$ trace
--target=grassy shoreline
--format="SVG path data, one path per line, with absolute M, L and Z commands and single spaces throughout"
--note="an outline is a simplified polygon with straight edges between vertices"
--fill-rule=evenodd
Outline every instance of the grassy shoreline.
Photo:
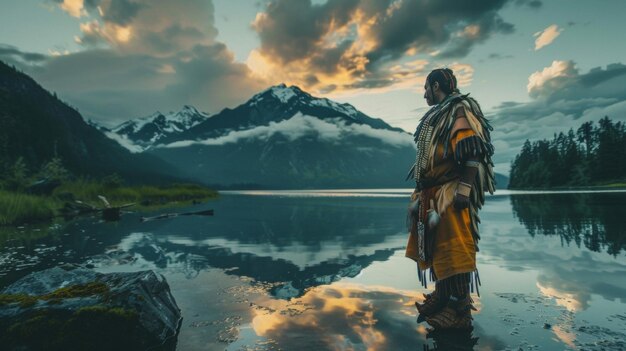
M 78 200 L 98 208 L 104 207 L 103 201 L 99 199 L 98 195 L 105 196 L 112 207 L 119 206 L 130 203 L 137 204 L 131 208 L 142 211 L 179 204 L 187 204 L 193 201 L 202 201 L 218 197 L 218 191 L 194 184 L 174 184 L 167 186 L 150 186 L 146 185 L 130 186 L 109 185 L 100 182 L 83 180 L 61 184 L 50 196 L 38 196 L 14 191 L 0 190 L 0 226 L 8 226 L 49 221 L 59 214 L 59 210 L 67 203 L 71 203 Z

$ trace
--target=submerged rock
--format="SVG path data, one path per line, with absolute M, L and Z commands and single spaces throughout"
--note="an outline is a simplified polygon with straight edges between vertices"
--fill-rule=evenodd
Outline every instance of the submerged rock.
M 21 279 L 0 292 L 0 344 L 4 350 L 174 350 L 181 320 L 180 311 L 164 278 L 153 271 L 102 274 L 81 267 L 68 265 L 33 273 Z

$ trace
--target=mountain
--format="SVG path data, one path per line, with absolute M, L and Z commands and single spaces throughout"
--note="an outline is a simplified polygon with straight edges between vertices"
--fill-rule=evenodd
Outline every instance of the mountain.
M 98 126 L 108 137 L 117 141 L 123 146 L 133 152 L 141 152 L 160 142 L 167 137 L 173 137 L 189 129 L 206 120 L 209 116 L 208 114 L 201 112 L 189 105 L 185 105 L 180 111 L 164 114 L 157 112 L 149 116 L 130 120 L 110 129 L 104 127 Z
M 166 136 L 146 151 L 163 159 L 179 168 L 186 175 L 198 181 L 221 187 L 306 188 L 375 187 L 410 187 L 409 182 L 403 182 L 409 166 L 414 162 L 415 148 L 412 136 L 401 129 L 392 127 L 380 119 L 371 118 L 349 104 L 341 104 L 325 98 L 314 97 L 295 86 L 281 84 L 266 89 L 234 109 L 226 109 L 183 132 Z
M 108 138 L 93 126 L 86 123 L 78 112 L 44 89 L 31 78 L 0 61 L 0 172 L 10 167 L 19 157 L 23 158 L 29 169 L 36 170 L 44 163 L 56 156 L 61 158 L 65 167 L 77 176 L 93 176 L 98 177 L 115 173 L 132 182 L 156 182 L 170 180 L 178 174 L 175 168 L 152 155 L 146 154 L 134 155 L 114 141 Z
M 233 109 L 226 109 L 184 132 L 163 139 L 160 143 L 165 144 L 183 140 L 204 140 L 225 135 L 233 131 L 238 131 L 288 120 L 299 112 L 304 115 L 313 116 L 321 120 L 331 120 L 340 119 L 347 124 L 357 124 L 369 126 L 375 129 L 383 129 L 404 132 L 399 128 L 393 128 L 382 120 L 369 117 L 349 104 L 341 104 L 325 98 L 314 97 L 295 86 L 287 87 L 284 83 L 269 88 L 255 95 L 245 103 Z

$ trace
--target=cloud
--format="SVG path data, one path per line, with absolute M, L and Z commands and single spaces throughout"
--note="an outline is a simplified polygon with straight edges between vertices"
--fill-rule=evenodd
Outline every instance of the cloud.
M 465 57 L 477 43 L 483 42 L 495 34 L 510 34 L 515 28 L 499 16 L 498 12 L 505 4 L 507 0 L 486 0 L 466 7 L 464 2 L 443 4 L 424 0 L 403 0 L 399 1 L 383 0 L 330 0 L 319 5 L 307 0 L 272 0 L 258 15 L 251 25 L 261 39 L 261 47 L 251 53 L 247 63 L 260 76 L 280 76 L 283 81 L 302 86 L 308 90 L 327 90 L 332 85 L 334 91 L 358 89 L 377 89 L 405 84 L 410 80 L 412 85 L 423 72 L 417 69 L 400 76 L 392 68 L 407 61 L 417 59 L 420 55 L 441 60 Z
M 83 0 L 56 0 L 53 2 L 57 2 L 60 8 L 71 16 L 78 18 L 88 15 L 85 9 Z
M 562 31 L 557 25 L 553 24 L 542 31 L 535 33 L 534 36 L 537 37 L 535 41 L 535 51 L 536 51 L 550 44 L 559 36 Z
M 346 136 L 362 136 L 379 140 L 396 147 L 403 147 L 407 146 L 414 147 L 414 142 L 412 136 L 407 133 L 393 131 L 381 129 L 375 129 L 367 125 L 355 124 L 347 124 L 340 119 L 322 120 L 315 117 L 304 115 L 299 112 L 289 119 L 278 122 L 271 122 L 266 126 L 260 126 L 245 130 L 237 131 L 233 131 L 223 136 L 202 141 L 195 141 L 189 140 L 176 142 L 163 146 L 169 148 L 186 147 L 192 145 L 221 145 L 254 139 L 261 140 L 267 140 L 276 134 L 280 134 L 285 137 L 290 141 L 296 140 L 305 136 L 314 136 L 319 139 L 329 142 L 339 142 L 345 139 Z
M 530 75 L 527 87 L 530 96 L 534 97 L 538 97 L 546 94 L 550 94 L 554 91 L 560 89 L 569 84 L 571 84 L 571 80 L 576 78 L 578 75 L 578 71 L 575 67 L 573 61 L 562 61 L 554 60 L 550 66 L 545 68 L 541 71 L 537 71 Z
M 517 102 L 504 102 L 488 113 L 494 127 L 492 138 L 498 146 L 493 159 L 496 164 L 505 164 L 510 162 L 520 150 L 524 140 L 551 139 L 555 133 L 568 131 L 569 126 L 576 128 L 581 124 L 588 121 L 596 121 L 607 115 L 613 120 L 626 121 L 626 65 L 618 63 L 608 65 L 604 68 L 594 68 L 585 73 L 579 72 L 574 61 L 553 61 L 551 65 L 530 75 L 528 89 L 532 101 L 523 103 Z
M 82 50 L 61 55 L 48 55 L 24 53 L 12 47 L 0 46 L 0 58 L 14 63 L 48 89 L 56 91 L 61 98 L 78 107 L 83 116 L 109 126 L 117 124 L 128 119 L 148 115 L 157 110 L 178 110 L 182 105 L 190 104 L 208 112 L 218 112 L 223 108 L 241 103 L 250 96 L 268 85 L 266 81 L 254 76 L 245 64 L 236 62 L 233 54 L 224 44 L 216 40 L 217 32 L 214 20 L 213 1 L 197 0 L 170 1 L 166 0 L 90 0 L 70 2 L 54 0 L 67 14 L 76 15 L 76 9 L 86 12 L 89 19 L 80 24 L 81 34 L 75 39 L 82 46 Z
M 513 58 L 513 55 L 508 54 L 492 53 L 488 55 L 488 59 L 497 60 L 508 59 Z
M 457 63 L 455 62 L 448 66 L 449 68 L 453 70 L 455 77 L 456 75 L 458 86 L 461 87 L 465 87 L 470 85 L 473 78 L 474 70 L 473 66 L 467 64 Z
M 515 3 L 516 5 L 521 6 L 527 6 L 533 9 L 537 9 L 541 8 L 543 4 L 541 1 L 537 0 L 516 0 Z
M 0 44 L 0 57 L 4 60 L 13 64 L 25 63 L 30 64 L 36 64 L 41 63 L 47 60 L 49 56 L 42 54 L 38 53 L 24 52 L 13 46 L 4 44 Z

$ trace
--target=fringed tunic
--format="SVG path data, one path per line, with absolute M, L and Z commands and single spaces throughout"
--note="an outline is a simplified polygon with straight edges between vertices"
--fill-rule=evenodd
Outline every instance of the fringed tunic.
M 440 280 L 458 274 L 476 271 L 476 254 L 480 237 L 478 227 L 479 220 L 478 211 L 484 204 L 486 191 L 492 194 L 495 190 L 495 182 L 491 157 L 494 151 L 489 133 L 492 128 L 484 117 L 478 103 L 467 95 L 454 94 L 450 95 L 442 102 L 427 113 L 418 126 L 415 134 L 418 150 L 417 161 L 408 175 L 414 177 L 419 184 L 428 184 L 419 193 L 419 201 L 421 205 L 420 220 L 423 224 L 426 219 L 426 211 L 433 199 L 434 208 L 442 218 L 432 234 L 427 230 L 426 235 L 431 241 L 432 253 L 426 257 L 420 251 L 415 225 L 410 232 L 406 252 L 406 256 L 418 262 L 421 280 L 426 278 L 425 270 L 431 267 L 431 279 Z M 462 210 L 456 209 L 453 205 L 455 193 L 465 162 L 469 158 L 478 159 L 479 165 L 476 177 L 473 181 L 469 207 Z M 420 142 L 420 134 L 428 139 Z M 429 127 L 430 131 L 426 132 L 424 128 Z

